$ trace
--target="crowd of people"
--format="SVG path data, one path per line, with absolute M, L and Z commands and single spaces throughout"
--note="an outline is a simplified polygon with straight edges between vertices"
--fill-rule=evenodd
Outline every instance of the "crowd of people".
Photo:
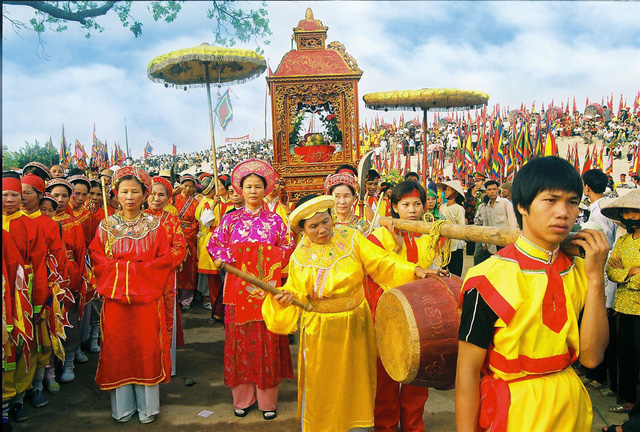
M 208 150 L 188 155 L 184 162 L 196 165 L 196 174 L 175 175 L 172 156 L 147 158 L 117 169 L 89 173 L 31 162 L 19 172 L 3 172 L 3 430 L 29 417 L 25 399 L 35 408 L 43 408 L 63 383 L 73 382 L 75 364 L 88 361 L 83 349 L 100 355 L 95 383 L 110 394 L 113 419 L 125 423 L 137 415 L 140 423 L 152 423 L 159 413 L 160 385 L 175 375 L 176 349 L 185 345 L 181 316 L 190 312 L 197 292 L 211 313 L 210 323 L 224 323 L 224 384 L 231 389 L 233 415 L 242 419 L 256 404 L 265 421 L 276 420 L 280 380 L 298 378 L 298 405 L 302 431 L 381 430 L 425 431 L 423 414 L 429 389 L 392 381 L 378 357 L 373 328 L 377 301 L 385 290 L 424 277 L 462 276 L 464 254 L 473 255 L 475 265 L 466 275 L 459 304 L 461 314 L 455 417 L 460 432 L 496 426 L 501 430 L 591 430 L 591 404 L 578 372 L 587 384 L 619 399 L 613 412 L 630 412 L 636 399 L 640 358 L 634 355 L 640 345 L 638 298 L 640 275 L 640 191 L 637 177 L 615 183 L 598 169 L 579 175 L 573 165 L 558 157 L 535 158 L 519 170 L 512 183 L 489 180 L 480 171 L 466 179 L 434 178 L 421 186 L 419 173 L 409 172 L 396 184 L 384 180 L 373 168 L 361 177 L 353 166 L 343 165 L 325 179 L 323 195 L 307 195 L 291 206 L 286 198 L 286 181 L 270 166 L 271 145 L 258 141 L 229 147 L 219 155 L 218 177 L 198 169 L 210 156 Z M 379 224 L 379 217 L 521 229 L 519 240 L 505 247 L 453 239 L 441 243 L 437 237 L 389 229 Z M 283 290 L 280 294 L 269 294 L 227 270 L 230 265 Z M 289 345 L 298 326 L 300 330 L 298 370 L 295 376 Z M 566 248 L 560 246 L 578 222 L 585 224 Z M 357 209 L 360 188 L 366 188 L 363 214 Z M 537 398 L 536 394 L 556 394 L 556 398 Z M 311 311 L 293 304 L 311 304 Z M 585 195 L 588 207 L 580 207 Z

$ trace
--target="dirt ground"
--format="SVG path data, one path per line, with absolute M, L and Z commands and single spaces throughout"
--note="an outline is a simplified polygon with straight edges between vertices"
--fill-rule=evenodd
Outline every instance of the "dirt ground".
M 99 355 L 88 354 L 89 363 L 76 365 L 76 380 L 72 383 L 63 385 L 60 393 L 54 395 L 48 394 L 50 402 L 44 408 L 32 409 L 25 397 L 25 405 L 31 413 L 29 421 L 13 424 L 15 431 L 61 432 L 100 431 L 184 431 L 188 430 L 209 431 L 258 431 L 263 432 L 300 431 L 300 423 L 296 416 L 297 404 L 297 385 L 295 380 L 284 380 L 280 387 L 278 410 L 278 419 L 265 422 L 256 408 L 243 419 L 234 417 L 230 390 L 223 384 L 223 326 L 219 324 L 212 325 L 208 323 L 209 313 L 198 305 L 183 316 L 186 346 L 177 351 L 177 373 L 168 384 L 161 385 L 160 396 L 161 413 L 152 424 L 141 425 L 136 417 L 124 424 L 116 423 L 111 417 L 109 392 L 99 390 L 94 380 Z M 455 430 L 454 405 L 455 390 L 447 391 L 431 390 L 424 414 L 425 429 L 430 432 L 446 432 Z M 604 423 L 596 411 L 600 412 L 609 424 L 622 422 L 627 415 L 606 412 L 605 407 L 615 403 L 615 397 L 600 397 L 596 392 L 590 391 L 594 407 L 593 432 L 600 431 Z M 290 347 L 295 367 L 296 363 L 299 338 L 296 334 L 296 343 Z M 472 256 L 465 256 L 465 271 L 473 265 Z M 204 409 L 213 412 L 208 418 L 198 416 Z M 196 381 L 195 385 L 185 386 L 184 377 Z

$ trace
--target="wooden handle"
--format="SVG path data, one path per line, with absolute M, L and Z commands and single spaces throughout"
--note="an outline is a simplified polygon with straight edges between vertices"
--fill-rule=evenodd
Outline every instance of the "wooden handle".
M 228 272 L 248 282 L 252 285 L 274 295 L 280 294 L 284 294 L 284 292 L 252 275 L 242 271 L 233 266 L 223 262 L 219 269 Z M 294 297 L 292 304 L 305 310 L 311 313 L 312 309 L 311 304 L 302 302 Z
M 479 226 L 475 225 L 465 225 L 443 224 L 440 229 L 440 234 L 445 237 L 467 241 L 487 243 L 494 244 L 500 246 L 505 246 L 516 241 L 520 234 L 520 230 L 514 229 Z M 391 218 L 380 218 L 379 223 L 384 226 L 390 229 L 394 229 L 425 234 L 429 234 L 431 229 L 432 223 Z
M 511 243 L 515 242 L 520 235 L 520 230 L 516 229 L 490 227 L 474 225 L 465 225 L 443 224 L 440 229 L 440 235 L 450 238 L 473 242 L 494 244 L 503 247 Z M 420 221 L 414 221 L 391 218 L 380 218 L 379 223 L 391 230 L 395 229 L 424 234 L 429 234 L 432 223 Z M 565 253 L 571 256 L 579 256 L 584 257 L 584 252 L 571 242 L 574 233 L 570 233 L 567 237 L 560 245 L 560 249 Z

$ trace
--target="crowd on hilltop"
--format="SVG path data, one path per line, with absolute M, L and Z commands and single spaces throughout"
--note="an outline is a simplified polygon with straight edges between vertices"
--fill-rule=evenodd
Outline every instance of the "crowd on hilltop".
M 211 150 L 208 148 L 203 150 L 173 155 L 164 154 L 160 155 L 150 155 L 136 159 L 130 159 L 125 162 L 125 165 L 133 165 L 142 167 L 151 174 L 156 174 L 163 170 L 169 170 L 173 169 L 175 173 L 181 173 L 195 166 L 196 172 L 209 169 L 211 161 Z M 218 166 L 218 172 L 230 172 L 233 167 L 241 161 L 251 158 L 255 158 L 272 163 L 273 159 L 273 151 L 272 140 L 260 140 L 258 141 L 244 141 L 236 143 L 227 143 L 222 146 L 218 145 L 216 149 L 216 155 Z

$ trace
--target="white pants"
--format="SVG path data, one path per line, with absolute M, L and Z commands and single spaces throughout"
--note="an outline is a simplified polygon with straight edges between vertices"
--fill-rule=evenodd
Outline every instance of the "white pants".
M 149 386 L 131 384 L 117 388 L 110 393 L 111 399 L 112 417 L 117 420 L 122 419 L 138 411 L 140 421 L 144 421 L 150 417 L 159 414 L 159 385 Z

